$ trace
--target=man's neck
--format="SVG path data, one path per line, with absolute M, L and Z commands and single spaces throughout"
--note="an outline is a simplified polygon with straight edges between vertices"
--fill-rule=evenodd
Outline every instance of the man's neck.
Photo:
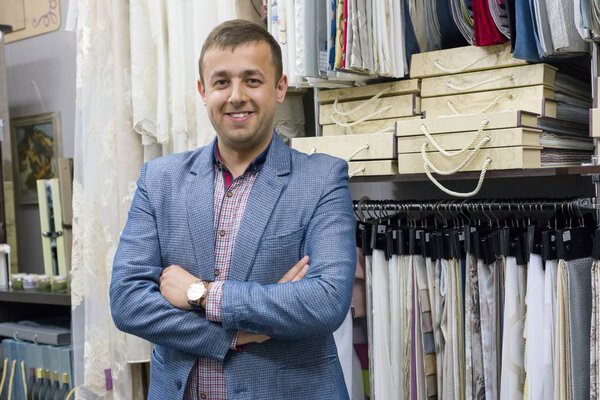
M 234 179 L 244 174 L 250 165 L 268 146 L 270 142 L 265 143 L 259 147 L 241 151 L 224 146 L 219 142 L 217 142 L 219 153 L 219 157 L 222 164 L 230 171 L 234 178 Z

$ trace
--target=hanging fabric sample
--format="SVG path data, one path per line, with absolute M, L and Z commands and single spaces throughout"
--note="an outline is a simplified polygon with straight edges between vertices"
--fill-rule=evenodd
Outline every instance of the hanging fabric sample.
M 473 0 L 472 4 L 474 25 L 474 32 L 475 44 L 478 46 L 484 46 L 498 44 L 506 42 L 508 40 L 497 27 L 490 10 L 490 5 L 489 0 Z
M 467 399 L 486 399 L 483 355 L 482 342 L 480 300 L 478 265 L 477 258 L 471 254 L 467 254 L 466 261 L 466 272 L 467 270 L 465 289 L 465 347 L 466 369 L 466 383 L 465 394 Z
M 456 25 L 465 39 L 469 44 L 474 44 L 473 16 L 472 11 L 469 6 L 471 3 L 470 1 L 462 0 L 450 0 L 452 16 Z
M 373 228 L 371 237 L 372 255 L 366 255 L 367 298 L 372 300 L 369 308 L 372 315 L 369 331 L 371 336 L 370 340 L 372 365 L 371 374 L 373 378 L 372 391 L 376 398 L 392 398 L 395 378 L 391 376 L 390 341 L 390 314 L 389 291 L 389 266 L 384 254 L 385 232 L 385 226 L 379 225 Z
M 529 1 L 525 0 L 523 1 L 516 1 L 515 6 L 515 14 L 516 34 L 514 38 L 514 57 L 532 62 L 537 62 L 541 61 L 538 52 L 538 48 L 536 40 L 535 28 L 532 18 L 532 10 Z
M 544 317 L 545 319 L 544 306 L 545 299 L 544 296 L 545 290 L 544 273 L 541 255 L 537 254 L 531 254 L 527 270 L 526 306 L 525 327 L 525 358 L 526 384 L 530 399 L 544 399 L 544 381 L 543 376 L 544 370 L 539 367 L 540 361 L 544 359 Z
M 543 257 L 545 260 L 544 291 L 544 333 L 543 337 L 544 347 L 543 370 L 543 392 L 544 398 L 554 399 L 556 357 L 555 359 L 557 312 L 557 276 L 558 262 L 556 254 L 556 231 L 550 230 L 542 233 L 543 249 Z
M 510 38 L 510 25 L 509 20 L 508 13 L 505 0 L 488 0 L 489 4 L 489 8 L 491 16 L 499 32 L 507 38 Z
M 551 32 L 555 54 L 576 53 L 589 52 L 589 44 L 581 38 L 575 25 L 575 14 L 573 2 L 569 0 L 546 0 L 545 3 L 548 14 L 548 19 L 552 22 Z
M 441 44 L 441 48 L 450 48 L 463 46 L 468 44 L 464 37 L 460 32 L 452 16 L 451 2 L 447 0 L 436 0 L 436 4 L 437 20 L 440 26 Z
M 600 361 L 600 331 L 599 327 L 600 321 L 600 305 L 598 302 L 600 298 L 600 236 L 597 229 L 596 233 L 595 231 L 592 253 L 593 260 L 591 275 L 592 305 L 591 325 L 590 336 L 590 399 L 593 400 L 600 398 L 600 369 L 598 364 Z
M 567 286 L 563 288 L 566 294 L 565 302 L 566 318 L 565 328 L 567 336 L 566 356 L 567 372 L 567 393 L 570 398 L 577 399 L 589 397 L 590 377 L 590 342 L 592 302 L 591 294 L 592 242 L 593 230 L 583 227 L 569 228 L 557 233 L 557 246 L 558 256 L 563 264 L 563 279 Z
M 524 265 L 518 265 L 515 256 L 509 256 L 506 263 L 505 282 L 505 304 L 503 321 L 502 368 L 500 395 L 500 399 L 507 400 L 523 397 L 523 391 L 525 375 L 524 376 L 523 353 L 523 320 L 525 280 Z

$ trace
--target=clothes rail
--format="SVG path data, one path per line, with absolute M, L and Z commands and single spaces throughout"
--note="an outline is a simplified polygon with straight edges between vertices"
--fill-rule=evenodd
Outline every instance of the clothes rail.
M 419 201 L 409 200 L 405 201 L 391 200 L 373 200 L 365 198 L 353 202 L 355 211 L 385 211 L 389 212 L 400 211 L 425 211 L 429 210 L 440 211 L 456 211 L 464 210 L 468 211 L 481 210 L 506 211 L 530 211 L 575 210 L 586 211 L 598 209 L 597 198 L 559 199 L 504 200 L 486 199 L 482 199 L 471 201 L 442 200 L 434 201 Z

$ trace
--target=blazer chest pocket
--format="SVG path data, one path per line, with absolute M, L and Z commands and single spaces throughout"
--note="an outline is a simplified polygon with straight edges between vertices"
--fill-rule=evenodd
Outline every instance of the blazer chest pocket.
M 254 276 L 254 279 L 264 284 L 276 282 L 280 278 L 293 266 L 297 263 L 302 256 L 301 252 L 304 236 L 304 228 L 299 228 L 281 235 L 273 235 L 263 236 L 259 245 L 254 265 L 253 272 L 259 274 Z
M 269 234 L 262 237 L 260 243 L 260 248 L 273 249 L 278 249 L 291 246 L 297 245 L 298 247 L 302 244 L 304 233 L 304 227 L 300 227 L 290 232 L 285 232 L 281 234 L 274 233 L 269 235 Z

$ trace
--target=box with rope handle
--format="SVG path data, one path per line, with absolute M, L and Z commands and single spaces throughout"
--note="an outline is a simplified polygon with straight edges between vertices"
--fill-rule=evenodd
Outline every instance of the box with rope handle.
M 420 80 L 401 80 L 356 87 L 328 90 L 319 93 L 319 122 L 323 128 L 324 136 L 354 134 L 392 132 L 396 120 L 404 118 L 414 118 L 420 114 Z
M 511 53 L 510 43 L 497 45 L 480 47 L 472 46 L 467 46 L 428 52 L 414 54 L 411 59 L 410 78 L 423 78 L 435 76 L 454 74 L 465 72 L 489 70 L 504 67 L 520 65 L 527 65 L 526 61 L 514 58 Z
M 392 133 L 365 134 L 351 135 L 341 137 L 337 136 L 317 137 L 293 138 L 290 143 L 291 147 L 306 154 L 323 153 L 345 159 L 349 164 L 348 170 L 350 177 L 359 176 L 372 176 L 395 175 L 398 170 L 396 161 L 397 155 L 397 145 L 396 134 Z

